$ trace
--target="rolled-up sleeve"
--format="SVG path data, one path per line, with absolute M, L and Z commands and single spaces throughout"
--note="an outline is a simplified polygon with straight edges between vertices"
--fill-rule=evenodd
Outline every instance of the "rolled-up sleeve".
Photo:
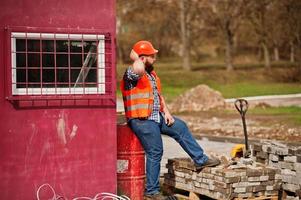
M 129 81 L 138 81 L 140 78 L 140 76 L 134 72 L 133 71 L 130 67 L 128 67 L 125 73 L 125 74 L 124 78 Z
M 125 72 L 124 75 L 123 80 L 124 78 L 125 87 L 124 85 L 125 89 L 124 87 L 125 90 L 129 90 L 135 87 L 137 83 L 141 76 L 137 74 L 134 72 L 133 71 L 130 67 L 128 67 Z

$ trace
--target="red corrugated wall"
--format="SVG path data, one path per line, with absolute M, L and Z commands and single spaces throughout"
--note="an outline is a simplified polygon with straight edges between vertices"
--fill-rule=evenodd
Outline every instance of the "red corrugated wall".
M 80 196 L 94 197 L 97 193 L 104 192 L 116 193 L 116 137 L 115 64 L 115 0 L 91 0 L 87 1 L 75 0 L 2 0 L 0 4 L 0 127 L 0 185 L 1 199 L 36 199 L 37 188 L 46 182 L 51 185 L 57 194 L 69 199 Z M 31 29 L 32 26 L 37 33 L 40 29 L 53 31 L 73 33 L 75 29 L 77 33 L 83 31 L 97 33 L 109 33 L 112 40 L 111 69 L 106 75 L 111 82 L 111 94 L 97 102 L 90 104 L 87 99 L 80 102 L 69 101 L 68 106 L 64 106 L 61 100 L 53 101 L 47 104 L 48 99 L 40 101 L 42 106 L 30 106 L 33 100 L 24 108 L 15 105 L 27 102 L 11 101 L 7 100 L 11 85 L 8 70 L 11 70 L 11 56 L 8 50 L 10 40 L 7 29 L 15 29 L 27 31 Z M 50 189 L 44 188 L 41 192 L 42 196 L 53 197 Z M 71 140 L 70 135 L 75 126 L 76 134 Z

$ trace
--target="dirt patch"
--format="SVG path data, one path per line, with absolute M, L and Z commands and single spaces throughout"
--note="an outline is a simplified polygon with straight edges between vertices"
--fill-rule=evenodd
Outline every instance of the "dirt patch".
M 177 115 L 185 121 L 186 121 L 190 129 L 194 134 L 199 135 L 203 135 L 226 137 L 238 137 L 243 138 L 244 136 L 241 119 L 239 114 L 235 115 L 219 114 L 218 116 L 213 113 L 215 112 L 207 112 L 205 113 L 200 112 L 192 114 L 183 114 Z M 247 126 L 248 134 L 249 138 L 258 139 L 266 139 L 279 140 L 293 142 L 301 142 L 301 127 L 292 126 L 284 122 L 283 118 L 272 116 L 257 116 L 251 115 L 247 117 Z
M 226 102 L 220 92 L 213 89 L 206 85 L 202 84 L 195 87 L 189 90 L 177 98 L 168 105 L 169 109 L 174 113 L 185 112 L 190 112 L 207 111 L 213 109 L 226 109 L 231 110 L 235 108 L 233 103 Z M 265 101 L 261 100 L 249 102 L 249 108 L 256 108 L 254 107 L 264 108 L 271 107 L 271 105 Z M 279 100 L 274 100 L 270 103 L 273 103 L 277 106 L 281 104 L 283 100 L 281 99 Z
M 225 101 L 220 92 L 216 91 L 212 89 L 206 85 L 199 85 L 189 90 L 174 100 L 169 106 L 170 109 L 174 112 L 181 112 L 202 111 L 206 111 L 215 108 L 224 108 L 226 104 Z

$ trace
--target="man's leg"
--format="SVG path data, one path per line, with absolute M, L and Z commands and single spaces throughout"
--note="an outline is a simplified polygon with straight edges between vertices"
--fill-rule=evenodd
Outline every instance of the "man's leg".
M 129 123 L 132 129 L 139 139 L 145 151 L 147 160 L 146 161 L 146 179 L 147 177 L 145 195 L 151 195 L 159 193 L 160 185 L 159 186 L 160 167 L 160 163 L 163 153 L 163 147 L 160 128 L 159 129 L 159 124 L 153 121 L 147 120 L 132 119 Z
M 200 166 L 204 164 L 208 159 L 209 158 L 205 155 L 203 150 L 192 135 L 187 126 L 185 122 L 178 118 L 174 117 L 175 121 L 173 125 L 168 127 L 165 123 L 163 118 L 160 118 L 163 120 L 162 125 L 162 133 L 167 135 L 173 138 L 178 142 L 188 155 L 192 158 L 196 165 Z

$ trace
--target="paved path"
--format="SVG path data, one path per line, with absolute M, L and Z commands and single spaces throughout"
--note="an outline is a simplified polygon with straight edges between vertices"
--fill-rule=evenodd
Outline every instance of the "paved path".
M 301 107 L 301 93 L 297 94 L 281 95 L 270 95 L 264 96 L 244 97 L 240 97 L 250 102 L 256 103 L 260 103 L 260 102 L 268 104 L 272 106 L 296 106 Z M 117 112 L 122 112 L 124 111 L 122 99 L 117 99 Z M 237 98 L 232 98 L 230 99 L 225 99 L 225 102 L 229 103 L 233 103 L 236 99 Z
M 301 107 L 301 94 L 290 94 L 288 95 L 274 95 L 262 96 L 246 97 L 242 97 L 242 99 L 245 99 L 250 102 L 255 103 L 265 103 L 275 107 L 282 106 L 296 106 Z M 224 100 L 228 103 L 232 103 L 237 99 L 233 98 L 231 99 L 226 99 Z

